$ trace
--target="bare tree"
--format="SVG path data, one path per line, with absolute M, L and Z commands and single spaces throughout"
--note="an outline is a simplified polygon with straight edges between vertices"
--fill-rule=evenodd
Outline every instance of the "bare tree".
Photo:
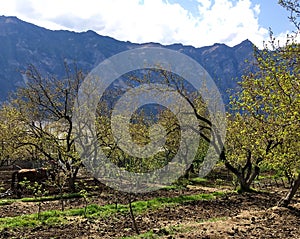
M 84 80 L 84 74 L 75 67 L 72 69 L 65 63 L 66 75 L 65 79 L 58 79 L 53 76 L 43 76 L 35 66 L 30 65 L 25 73 L 27 80 L 26 85 L 18 90 L 12 101 L 16 109 L 18 109 L 21 119 L 26 127 L 26 137 L 20 142 L 23 146 L 30 145 L 40 152 L 44 158 L 52 162 L 61 168 L 67 176 L 69 188 L 73 191 L 75 190 L 75 181 L 78 171 L 81 166 L 81 161 L 75 149 L 75 145 L 73 135 L 73 131 L 72 114 L 74 101 L 77 94 L 80 83 Z

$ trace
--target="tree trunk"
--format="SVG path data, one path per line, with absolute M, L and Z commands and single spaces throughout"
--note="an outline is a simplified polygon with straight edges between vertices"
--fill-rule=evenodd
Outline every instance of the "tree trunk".
M 237 167 L 235 167 L 227 161 L 226 157 L 225 152 L 221 152 L 221 160 L 225 163 L 225 167 L 230 171 L 237 177 L 239 185 L 239 190 L 237 190 L 241 193 L 246 192 L 253 192 L 254 190 L 250 187 L 252 183 L 257 176 L 259 174 L 260 170 L 259 166 L 257 165 L 261 160 L 259 157 L 256 161 L 256 165 L 254 167 L 251 161 L 251 153 L 250 151 L 247 158 L 247 162 L 244 167 L 235 168 Z
M 186 171 L 183 177 L 187 179 L 190 179 L 191 175 L 195 175 L 195 171 L 194 166 L 192 163 L 190 166 Z
M 73 172 L 71 172 L 73 171 L 69 172 L 68 179 L 68 185 L 69 189 L 71 192 L 75 192 L 76 191 L 75 184 L 75 183 L 77 176 L 80 166 L 76 166 L 78 167 L 75 167 Z
M 247 192 L 251 192 L 255 191 L 251 188 L 251 185 L 253 181 L 256 176 L 256 174 L 254 171 L 249 179 L 245 178 L 246 177 L 242 174 L 240 174 L 236 177 L 238 178 L 239 187 L 238 192 L 240 193 Z
M 290 203 L 292 199 L 296 193 L 298 189 L 300 186 L 300 174 L 299 172 L 297 179 L 293 182 L 292 186 L 289 191 L 285 198 L 284 198 L 279 202 L 279 206 L 287 207 Z
M 132 221 L 133 226 L 136 233 L 138 235 L 140 234 L 139 229 L 136 222 L 132 207 L 131 194 L 129 197 L 129 204 L 130 214 Z
M 258 166 L 255 166 L 253 171 L 252 164 L 248 164 L 248 172 L 246 175 L 245 172 L 246 167 L 244 167 L 244 170 L 239 170 L 231 165 L 228 161 L 225 163 L 226 168 L 229 170 L 237 177 L 239 185 L 239 190 L 237 190 L 241 193 L 246 192 L 253 192 L 254 190 L 250 187 L 252 183 L 256 177 L 259 173 L 260 169 Z
M 77 178 L 72 175 L 70 175 L 68 179 L 68 187 L 71 192 L 75 192 L 76 191 L 75 184 L 75 178 Z
M 250 184 L 247 182 L 246 181 L 242 176 L 242 174 L 239 178 L 238 176 L 239 185 L 240 185 L 238 190 L 240 193 L 245 192 L 250 192 L 252 191 L 250 187 L 251 183 Z
M 258 166 L 255 166 L 253 172 L 248 174 L 245 179 L 245 177 L 242 178 L 244 179 L 240 181 L 240 188 L 241 192 L 253 192 L 254 190 L 250 187 L 253 182 L 258 175 L 259 175 L 260 169 Z M 250 168 L 248 169 L 252 171 L 252 169 Z
M 76 190 L 75 183 L 77 176 L 77 172 L 73 172 L 72 174 L 71 172 L 68 178 L 68 187 L 71 192 L 75 192 Z

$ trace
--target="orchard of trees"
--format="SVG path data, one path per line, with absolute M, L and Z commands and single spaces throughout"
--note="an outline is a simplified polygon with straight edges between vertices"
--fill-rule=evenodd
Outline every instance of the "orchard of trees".
M 294 1 L 282 0 L 278 2 L 291 13 L 290 19 L 295 25 L 296 32 L 288 37 L 285 43 L 277 42 L 270 30 L 270 42 L 266 43 L 264 49 L 254 48 L 255 63 L 255 72 L 246 73 L 241 80 L 236 94 L 232 95 L 227 116 L 227 132 L 226 141 L 220 145 L 213 142 L 221 140 L 211 121 L 201 97 L 197 95 L 188 100 L 188 95 L 193 93 L 186 89 L 182 79 L 173 76 L 163 69 L 153 74 L 159 74 L 164 84 L 169 85 L 186 100 L 193 109 L 199 123 L 198 132 L 202 140 L 199 145 L 197 156 L 192 165 L 187 169 L 185 177 L 189 177 L 199 169 L 209 143 L 213 143 L 220 156 L 220 161 L 235 177 L 239 185 L 239 192 L 254 192 L 251 186 L 262 170 L 270 170 L 290 181 L 290 189 L 286 196 L 278 203 L 283 206 L 288 206 L 300 186 L 300 46 L 296 40 L 300 25 L 300 2 Z M 25 73 L 28 81 L 24 87 L 19 88 L 8 103 L 2 105 L 0 112 L 0 137 L 1 143 L 0 160 L 13 159 L 42 159 L 53 164 L 57 170 L 64 174 L 67 179 L 69 189 L 74 191 L 76 178 L 80 168 L 84 167 L 76 150 L 73 120 L 72 117 L 74 104 L 80 85 L 86 76 L 78 69 L 66 65 L 66 77 L 62 80 L 49 76 L 44 76 L 33 66 L 29 66 Z M 99 104 L 99 113 L 97 119 L 97 138 L 106 155 L 117 165 L 130 171 L 141 172 L 149 171 L 167 164 L 176 153 L 178 148 L 179 126 L 175 116 L 167 109 L 159 108 L 159 117 L 152 118 L 166 130 L 166 140 L 165 147 L 155 158 L 145 159 L 142 165 L 119 148 L 118 144 L 112 136 L 109 121 L 110 110 L 109 101 L 104 101 Z M 131 123 L 131 135 L 136 144 L 147 145 L 150 141 L 149 124 L 142 110 Z M 127 87 L 132 87 L 139 83 L 144 83 L 148 81 L 151 73 L 147 73 L 145 78 L 141 78 L 128 76 Z M 111 97 L 117 99 L 122 92 L 116 92 L 110 91 Z

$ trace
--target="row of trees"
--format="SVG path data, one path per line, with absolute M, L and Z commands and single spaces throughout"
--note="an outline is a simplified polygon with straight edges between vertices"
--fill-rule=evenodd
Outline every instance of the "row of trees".
M 187 88 L 183 80 L 173 75 L 168 71 L 163 69 L 153 74 L 160 75 L 163 83 L 171 87 L 185 99 L 193 109 L 199 123 L 197 131 L 202 138 L 196 159 L 187 171 L 187 175 L 199 167 L 207 149 L 208 143 L 212 143 L 219 154 L 222 162 L 236 177 L 239 183 L 241 191 L 251 191 L 251 185 L 260 172 L 261 168 L 270 168 L 287 177 L 291 180 L 291 189 L 281 203 L 284 207 L 289 204 L 300 185 L 299 130 L 300 118 L 300 82 L 300 46 L 295 40 L 295 36 L 289 36 L 286 43 L 282 46 L 278 45 L 271 32 L 270 41 L 263 50 L 254 49 L 256 72 L 250 72 L 243 77 L 238 92 L 232 97 L 228 116 L 227 139 L 223 146 L 216 142 L 220 140 L 220 136 L 209 117 L 204 103 L 199 95 Z M 39 158 L 54 163 L 67 175 L 70 190 L 75 190 L 75 181 L 82 162 L 75 148 L 74 129 L 72 118 L 74 103 L 80 85 L 84 79 L 85 75 L 75 67 L 71 69 L 66 64 L 66 77 L 62 81 L 52 76 L 42 76 L 34 66 L 29 66 L 25 73 L 28 81 L 25 87 L 20 88 L 8 104 L 2 105 L 0 112 L 0 123 L 1 159 L 25 158 Z M 162 125 L 167 135 L 165 149 L 158 153 L 157 158 L 144 159 L 141 167 L 141 161 L 130 157 L 120 149 L 112 136 L 109 124 L 109 109 L 104 115 L 101 109 L 97 121 L 97 132 L 100 145 L 113 163 L 128 170 L 143 172 L 155 169 L 167 164 L 176 153 L 178 148 L 179 126 L 175 115 L 166 109 L 160 108 L 160 114 L 151 120 Z M 134 141 L 141 145 L 146 145 L 150 142 L 149 129 L 149 122 L 145 122 L 145 115 L 135 117 L 131 125 L 131 135 Z M 291 12 L 291 19 L 299 30 L 298 18 L 300 13 L 299 1 L 280 1 L 280 4 Z M 130 76 L 125 82 L 129 88 L 148 81 L 151 74 L 147 73 L 145 78 L 134 77 Z M 113 86 L 108 94 L 117 99 L 123 92 L 113 92 Z M 109 108 L 110 100 L 98 104 Z

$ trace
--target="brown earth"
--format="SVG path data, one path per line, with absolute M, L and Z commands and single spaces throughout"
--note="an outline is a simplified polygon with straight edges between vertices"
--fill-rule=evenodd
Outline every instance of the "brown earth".
M 265 193 L 239 194 L 228 191 L 224 197 L 219 197 L 213 200 L 192 202 L 186 203 L 175 207 L 167 207 L 156 210 L 146 212 L 136 217 L 137 224 L 141 233 L 147 232 L 151 230 L 158 236 L 154 238 L 200 238 L 204 239 L 243 238 L 277 238 L 281 239 L 288 238 L 300 238 L 300 199 L 299 194 L 288 208 L 277 207 L 276 204 L 286 190 L 281 188 L 272 188 L 272 193 L 264 192 Z M 35 239 L 40 238 L 44 239 L 49 238 L 84 238 L 88 239 L 97 238 L 115 238 L 135 235 L 129 213 L 124 215 L 120 213 L 108 218 L 88 219 L 81 217 L 70 217 L 67 224 L 51 226 L 44 225 L 33 228 L 21 228 L 7 229 L 0 231 L 0 238 L 30 238 Z M 143 195 L 136 196 L 135 200 L 145 200 L 156 197 L 168 197 L 177 196 L 183 194 L 197 194 L 205 192 L 208 193 L 212 191 L 228 190 L 228 187 L 221 186 L 216 188 L 199 186 L 195 186 L 180 190 L 159 191 Z M 32 213 L 37 211 L 37 203 L 17 202 L 9 205 L 0 206 L 0 217 L 14 216 Z M 106 189 L 99 194 L 93 197 L 90 203 L 95 203 L 101 205 L 112 203 L 117 199 L 118 203 L 126 203 L 126 195 L 120 194 L 115 194 L 112 190 Z M 66 201 L 66 208 L 75 208 L 84 207 L 84 203 L 83 199 L 74 199 Z M 42 210 L 56 209 L 60 210 L 60 203 L 57 201 L 43 203 Z

